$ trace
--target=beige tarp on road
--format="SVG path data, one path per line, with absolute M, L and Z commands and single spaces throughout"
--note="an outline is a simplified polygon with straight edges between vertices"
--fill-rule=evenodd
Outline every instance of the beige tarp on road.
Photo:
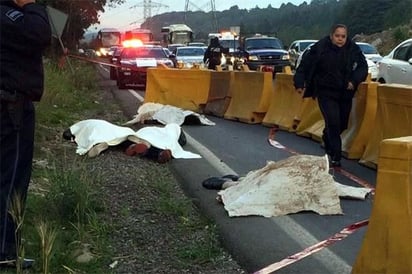
M 370 190 L 362 188 L 357 188 L 344 186 L 340 187 L 329 173 L 328 161 L 326 156 L 298 155 L 277 162 L 269 161 L 266 166 L 260 169 L 250 172 L 244 177 L 240 179 L 239 183 L 224 190 L 218 191 L 225 208 L 230 216 L 237 216 L 258 215 L 266 217 L 279 216 L 302 211 L 313 211 L 323 215 L 327 215 L 342 214 L 339 196 L 351 197 L 363 199 Z

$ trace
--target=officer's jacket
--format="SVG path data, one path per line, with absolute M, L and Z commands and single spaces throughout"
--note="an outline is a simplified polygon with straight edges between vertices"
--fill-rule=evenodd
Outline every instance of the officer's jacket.
M 340 49 L 335 47 L 327 36 L 311 46 L 310 50 L 303 56 L 301 63 L 297 69 L 294 78 L 294 84 L 296 88 L 306 88 L 303 97 L 317 97 L 319 94 L 348 99 L 352 98 L 359 84 L 366 79 L 368 71 L 367 62 L 360 48 L 352 41 L 348 40 L 346 44 Z M 346 90 L 349 81 L 354 85 L 354 90 Z
M 42 56 L 43 51 L 51 43 L 51 29 L 46 11 L 43 6 L 33 3 L 27 4 L 21 8 L 15 5 L 13 1 L 0 0 L 0 89 L 21 93 L 33 101 L 39 101 L 43 93 L 44 79 Z

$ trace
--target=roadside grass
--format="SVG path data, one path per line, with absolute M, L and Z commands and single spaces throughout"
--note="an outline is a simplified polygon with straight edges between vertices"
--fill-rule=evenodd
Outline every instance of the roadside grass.
M 26 270 L 0 271 L 0 273 L 115 273 L 115 270 L 108 270 L 108 266 L 116 256 L 110 248 L 110 234 L 115 228 L 114 224 L 104 223 L 105 218 L 98 217 L 110 206 L 99 200 L 99 189 L 95 188 L 101 178 L 99 173 L 90 173 L 86 167 L 86 157 L 75 156 L 67 151 L 75 148 L 62 138 L 62 133 L 69 126 L 78 121 L 92 117 L 98 118 L 105 112 L 118 110 L 109 105 L 101 105 L 98 100 L 98 76 L 94 67 L 80 62 L 72 62 L 75 74 L 71 74 L 69 69 L 60 69 L 50 61 L 46 64 L 46 90 L 41 102 L 36 105 L 36 121 L 35 152 L 32 178 L 24 214 L 18 215 L 22 240 L 18 248 L 20 255 L 35 259 L 36 263 L 32 269 Z M 201 217 L 191 218 L 197 212 L 190 200 L 175 197 L 169 183 L 161 178 L 155 168 L 152 172 L 154 180 L 150 185 L 158 194 L 154 202 L 155 210 L 161 215 L 178 218 L 180 235 L 191 235 L 192 243 L 174 247 L 171 255 L 179 266 L 185 266 L 223 260 L 221 248 L 217 239 L 216 228 L 210 220 Z M 120 213 L 126 218 L 130 215 L 128 208 L 123 208 Z M 116 122 L 122 123 L 125 117 L 120 117 Z
M 211 220 L 203 216 L 199 218 L 193 218 L 194 205 L 189 199 L 176 197 L 174 194 L 173 186 L 169 183 L 163 180 L 155 179 L 161 177 L 153 175 L 154 181 L 148 186 L 158 194 L 155 204 L 156 211 L 163 216 L 174 216 L 179 219 L 179 229 L 183 235 L 188 233 L 192 239 L 189 244 L 177 245 L 170 256 L 174 257 L 174 261 L 177 267 L 184 268 L 193 264 L 201 265 L 211 261 L 217 261 L 226 259 L 220 256 L 222 250 L 217 237 L 217 229 Z M 201 233 L 202 237 L 197 236 Z

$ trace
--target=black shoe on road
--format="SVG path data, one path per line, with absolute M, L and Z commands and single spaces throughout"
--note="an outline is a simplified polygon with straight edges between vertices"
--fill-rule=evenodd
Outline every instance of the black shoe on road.
M 336 161 L 333 160 L 330 162 L 330 166 L 333 168 L 337 167 L 341 167 L 341 162 L 340 161 Z

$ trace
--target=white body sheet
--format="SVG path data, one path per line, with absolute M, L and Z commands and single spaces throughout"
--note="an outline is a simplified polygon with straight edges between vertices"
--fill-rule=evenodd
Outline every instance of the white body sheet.
M 76 153 L 83 155 L 87 153 L 94 145 L 105 142 L 110 146 L 115 146 L 127 140 L 134 142 L 138 142 L 139 138 L 145 140 L 155 147 L 163 149 L 170 149 L 174 158 L 201 158 L 201 156 L 197 154 L 183 150 L 178 141 L 181 130 L 180 126 L 176 124 L 169 124 L 164 127 L 149 126 L 135 131 L 128 127 L 117 126 L 106 121 L 97 119 L 88 119 L 76 123 L 69 128 L 75 137 L 75 141 L 77 145 Z

